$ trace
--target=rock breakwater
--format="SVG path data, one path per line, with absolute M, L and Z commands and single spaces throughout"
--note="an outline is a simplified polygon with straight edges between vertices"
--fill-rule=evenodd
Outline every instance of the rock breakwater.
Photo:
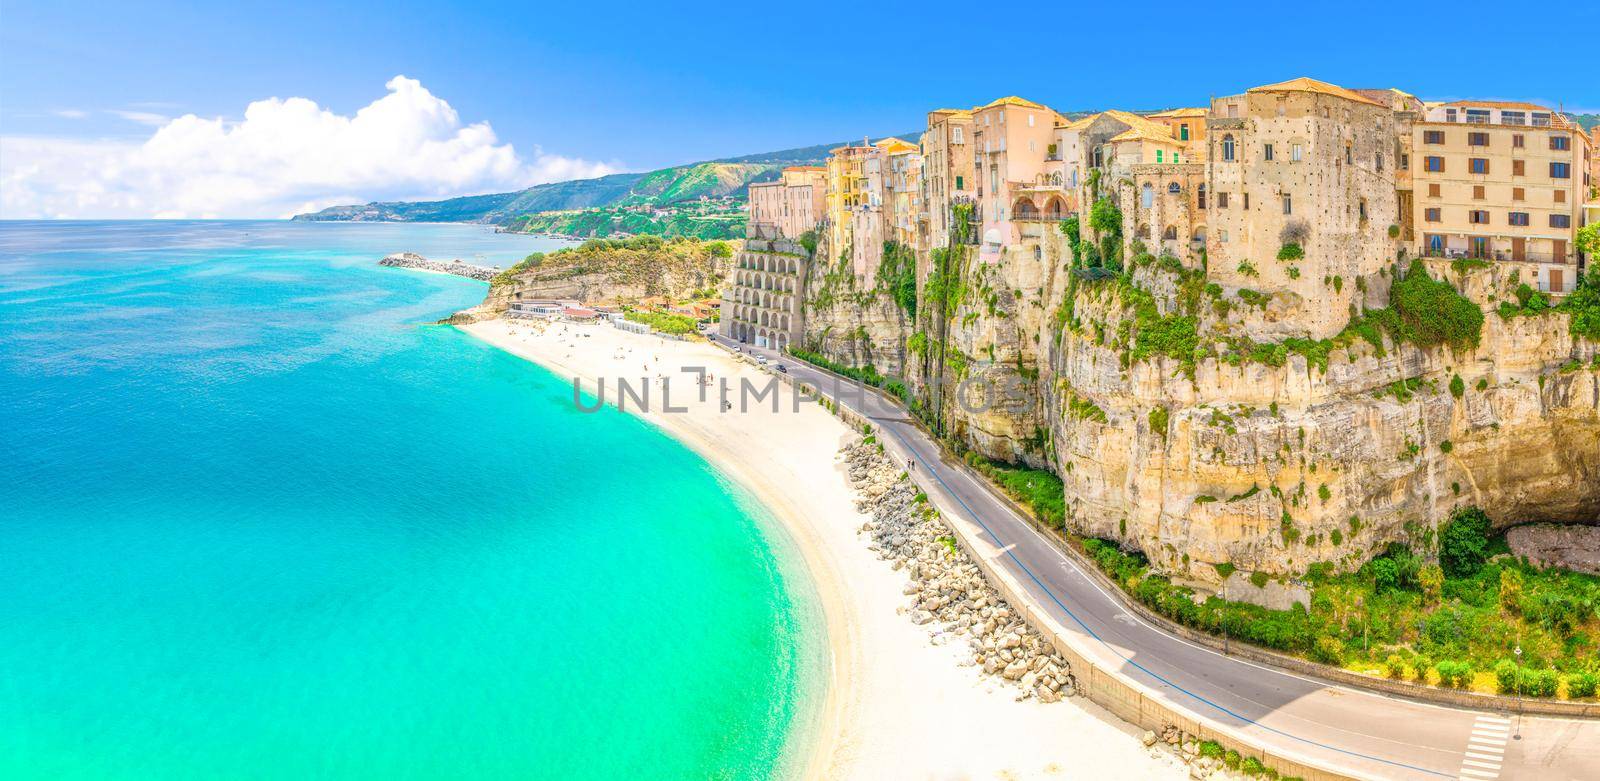
M 491 280 L 501 271 L 495 268 L 465 263 L 457 258 L 447 261 L 437 261 L 428 259 L 416 253 L 403 252 L 389 255 L 378 262 L 382 266 L 404 268 L 455 275 L 486 282 Z
M 901 470 L 871 441 L 859 440 L 842 450 L 850 481 L 860 495 L 858 508 L 872 517 L 859 531 L 871 535 L 871 549 L 910 578 L 903 592 L 910 600 L 904 611 L 914 623 L 928 627 L 935 643 L 965 642 L 970 650 L 962 664 L 979 667 L 983 672 L 1013 682 L 1022 690 L 1019 699 L 1034 697 L 1045 703 L 1076 695 L 1078 686 L 1067 662 L 998 593 L 959 546 L 934 509 Z

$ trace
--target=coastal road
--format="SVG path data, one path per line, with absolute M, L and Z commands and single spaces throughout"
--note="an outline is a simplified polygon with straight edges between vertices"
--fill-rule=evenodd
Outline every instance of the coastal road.
M 981 539 L 999 552 L 992 557 L 1073 636 L 1074 645 L 1102 666 L 1142 683 L 1170 706 L 1226 725 L 1264 747 L 1356 776 L 1378 779 L 1550 779 L 1595 781 L 1600 778 L 1600 721 L 1516 715 L 1440 706 L 1319 681 L 1224 654 L 1190 642 L 1147 623 L 1104 588 L 961 465 L 947 462 L 937 443 L 912 421 L 906 409 L 873 392 L 859 392 L 835 375 L 776 352 L 738 344 L 743 352 L 782 362 L 792 376 L 871 421 L 891 447 L 917 462 L 914 476 L 939 506 L 981 529 Z

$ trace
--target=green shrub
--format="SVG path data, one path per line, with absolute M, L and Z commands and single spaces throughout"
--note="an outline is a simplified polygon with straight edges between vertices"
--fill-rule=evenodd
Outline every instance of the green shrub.
M 1384 665 L 1386 671 L 1389 677 L 1397 680 L 1403 678 L 1405 670 L 1404 660 L 1398 654 L 1391 654 L 1386 657 Z
M 1591 267 L 1586 275 L 1580 278 L 1578 286 L 1560 307 L 1571 315 L 1569 326 L 1571 335 L 1595 341 L 1600 341 L 1600 266 L 1591 262 Z M 1590 226 L 1586 226 L 1584 230 L 1589 230 Z
M 1592 672 L 1583 672 L 1567 677 L 1567 696 L 1574 699 L 1579 698 L 1591 698 L 1595 696 L 1597 690 L 1600 686 L 1600 673 Z
M 1457 399 L 1461 399 L 1464 395 L 1465 388 L 1465 384 L 1462 378 L 1458 374 L 1453 376 L 1449 384 L 1449 390 L 1452 396 Z
M 1438 662 L 1435 668 L 1440 680 L 1440 685 L 1458 688 L 1467 687 L 1471 682 L 1475 672 L 1470 662 L 1449 660 L 1443 660 Z
M 1344 646 L 1334 637 L 1327 635 L 1318 636 L 1310 653 L 1313 660 L 1332 666 L 1343 666 Z
M 1252 756 L 1242 758 L 1239 769 L 1242 774 L 1253 777 L 1268 774 L 1270 770 L 1257 758 Z
M 1405 276 L 1391 287 L 1391 304 L 1400 317 L 1401 333 L 1406 340 L 1424 346 L 1444 344 L 1456 349 L 1469 349 L 1477 346 L 1481 338 L 1483 315 L 1481 309 L 1446 282 L 1432 279 L 1421 260 L 1414 260 Z
M 1290 261 L 1304 259 L 1305 253 L 1300 244 L 1291 242 L 1283 244 L 1280 248 L 1277 254 L 1277 259 L 1281 261 Z
M 1224 580 L 1236 571 L 1235 565 L 1227 562 L 1214 564 L 1215 570 Z
M 1268 575 L 1264 572 L 1257 571 L 1251 573 L 1249 577 L 1250 582 L 1257 588 L 1264 588 L 1269 579 Z
M 1199 748 L 1199 756 L 1214 759 L 1220 759 L 1224 756 L 1225 752 L 1221 744 L 1213 740 L 1200 741 Z
M 1470 577 L 1480 569 L 1486 559 L 1490 524 L 1490 518 L 1478 507 L 1468 507 L 1455 512 L 1440 533 L 1440 565 L 1448 577 Z

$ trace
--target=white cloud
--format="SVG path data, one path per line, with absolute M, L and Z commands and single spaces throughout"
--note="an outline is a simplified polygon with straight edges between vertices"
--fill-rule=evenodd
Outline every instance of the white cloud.
M 456 111 L 413 79 L 398 76 L 387 83 L 388 94 L 349 116 L 336 114 L 305 98 L 270 98 L 249 103 L 242 120 L 206 119 L 190 114 L 166 121 L 144 142 L 11 136 L 0 138 L 0 218 L 280 217 L 339 203 L 430 198 L 516 189 L 538 183 L 603 175 L 618 170 L 614 165 L 546 154 L 534 147 L 531 157 L 521 157 L 510 144 L 501 144 L 487 122 L 463 124 Z
M 125 120 L 149 126 L 159 127 L 168 123 L 171 119 L 164 115 L 145 111 L 123 110 L 113 110 L 107 112 Z
M 57 109 L 49 112 L 58 117 L 69 119 L 83 119 L 89 117 L 89 112 L 79 109 Z

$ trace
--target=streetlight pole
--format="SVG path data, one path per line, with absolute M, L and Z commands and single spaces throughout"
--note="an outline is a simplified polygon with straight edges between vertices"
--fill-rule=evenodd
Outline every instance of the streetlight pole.
M 1520 646 L 1520 631 L 1517 644 L 1514 648 L 1514 655 L 1516 659 L 1516 673 L 1517 713 L 1516 728 L 1514 736 L 1515 740 L 1521 740 L 1520 729 L 1523 708 L 1520 690 L 1523 675 L 1520 660 L 1522 653 Z

